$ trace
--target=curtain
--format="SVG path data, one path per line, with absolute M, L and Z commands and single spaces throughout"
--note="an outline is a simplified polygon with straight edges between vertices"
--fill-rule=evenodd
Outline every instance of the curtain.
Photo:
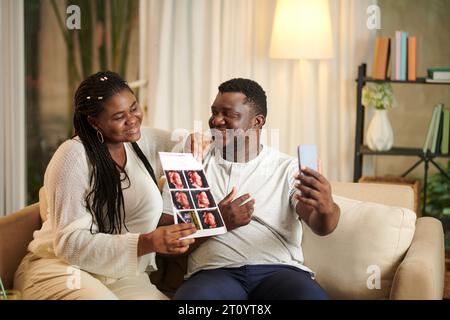
M 317 144 L 324 174 L 330 180 L 351 181 L 353 173 L 354 139 L 356 107 L 356 84 L 357 66 L 369 59 L 371 31 L 366 28 L 368 0 L 330 0 L 330 8 L 333 32 L 334 58 L 326 61 L 299 60 L 277 60 L 268 58 L 272 23 L 277 0 L 141 0 L 141 78 L 148 79 L 148 85 L 141 93 L 141 101 L 147 108 L 145 124 L 172 131 L 177 129 L 202 131 L 207 130 L 210 107 L 217 93 L 217 87 L 224 81 L 237 77 L 249 78 L 258 82 L 265 90 L 268 98 L 268 115 L 265 127 L 268 144 L 295 157 L 297 144 L 308 143 Z
M 26 193 L 25 136 L 25 83 L 24 36 L 24 5 L 23 0 L 1 0 L 0 5 L 0 72 L 1 76 L 0 81 L 0 216 L 21 209 L 25 204 Z

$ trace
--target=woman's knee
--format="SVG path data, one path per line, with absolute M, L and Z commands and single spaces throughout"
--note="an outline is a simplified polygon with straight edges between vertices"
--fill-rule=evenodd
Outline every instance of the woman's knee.
M 72 300 L 118 300 L 117 296 L 100 281 L 88 273 L 77 268 L 71 266 L 64 262 L 57 259 L 51 259 L 37 258 L 32 256 L 24 260 L 16 273 L 14 287 L 21 291 L 24 299 L 41 300 L 59 300 L 63 299 Z

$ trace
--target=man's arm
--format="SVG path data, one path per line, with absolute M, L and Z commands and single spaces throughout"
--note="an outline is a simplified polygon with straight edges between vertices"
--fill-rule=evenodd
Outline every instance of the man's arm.
M 296 207 L 296 211 L 300 219 L 304 221 L 315 233 L 322 236 L 327 235 L 333 232 L 337 226 L 340 215 L 340 209 L 338 205 L 333 202 L 330 183 L 319 173 L 308 168 L 302 168 L 303 175 L 299 175 L 295 178 L 301 183 L 295 186 L 301 193 L 294 194 L 294 196 L 298 201 Z

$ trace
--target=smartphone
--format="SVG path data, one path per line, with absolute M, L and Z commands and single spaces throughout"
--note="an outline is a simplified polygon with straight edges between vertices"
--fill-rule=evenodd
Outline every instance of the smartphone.
M 318 171 L 317 150 L 317 149 L 316 145 L 308 144 L 298 145 L 298 153 L 299 169 L 303 166 L 307 167 L 315 171 Z

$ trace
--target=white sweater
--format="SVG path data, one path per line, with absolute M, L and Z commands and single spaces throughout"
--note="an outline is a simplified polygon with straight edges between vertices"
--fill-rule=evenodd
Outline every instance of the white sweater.
M 131 184 L 129 188 L 127 182 L 122 183 L 125 211 L 125 221 L 128 231 L 122 225 L 122 234 L 115 234 L 95 233 L 98 229 L 95 223 L 93 227 L 94 235 L 90 231 L 92 217 L 85 207 L 85 198 L 90 189 L 89 180 L 91 169 L 84 147 L 78 139 L 72 139 L 63 143 L 54 154 L 46 170 L 44 178 L 44 187 L 48 208 L 48 217 L 40 230 L 34 233 L 34 239 L 29 246 L 30 251 L 41 257 L 57 257 L 90 273 L 113 278 L 135 275 L 146 270 L 149 265 L 150 270 L 156 270 L 155 253 L 151 253 L 137 258 L 137 245 L 139 234 L 153 231 L 156 227 L 162 212 L 162 200 L 158 189 L 143 164 L 129 143 L 125 143 L 127 159 L 125 170 L 129 177 Z M 142 128 L 142 137 L 138 143 L 152 165 L 158 172 L 158 166 L 155 167 L 156 151 L 156 145 L 149 136 L 150 129 Z

